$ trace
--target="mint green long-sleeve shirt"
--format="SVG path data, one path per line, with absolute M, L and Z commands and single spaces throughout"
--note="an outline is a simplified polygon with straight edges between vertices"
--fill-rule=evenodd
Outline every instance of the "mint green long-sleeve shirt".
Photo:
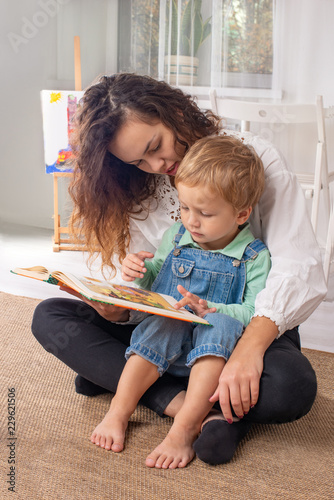
M 250 321 L 254 313 L 256 294 L 265 287 L 266 280 L 271 266 L 270 252 L 266 249 L 259 253 L 256 259 L 245 262 L 246 270 L 246 284 L 242 304 L 227 304 L 208 302 L 208 307 L 216 307 L 217 311 L 228 315 L 240 321 L 246 326 Z M 150 289 L 164 262 L 168 255 L 174 248 L 173 241 L 181 225 L 181 222 L 177 222 L 164 233 L 161 244 L 157 250 L 152 260 L 145 260 L 145 266 L 147 270 L 142 279 L 136 279 L 135 281 L 141 288 Z M 247 223 L 232 242 L 223 249 L 215 250 L 212 252 L 220 253 L 241 261 L 242 256 L 247 245 L 253 241 L 254 238 Z M 192 238 L 189 232 L 185 231 L 180 240 L 179 246 L 189 246 L 195 248 L 201 248 Z

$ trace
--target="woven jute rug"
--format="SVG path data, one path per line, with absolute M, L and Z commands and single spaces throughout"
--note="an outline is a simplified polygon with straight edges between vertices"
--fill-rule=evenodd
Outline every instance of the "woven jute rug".
M 334 398 L 333 391 L 333 355 L 317 351 L 303 350 L 317 371 L 319 389 L 316 401 L 309 414 L 297 422 L 280 425 L 254 425 L 230 463 L 215 467 L 207 465 L 196 459 L 184 469 L 172 471 L 149 469 L 144 464 L 146 455 L 163 439 L 171 425 L 171 419 L 163 419 L 140 405 L 130 420 L 125 451 L 119 454 L 105 451 L 90 443 L 89 436 L 109 407 L 111 394 L 90 398 L 76 394 L 74 390 L 74 373 L 42 348 L 30 332 L 31 319 L 38 300 L 0 293 L 0 322 L 1 350 L 0 368 L 1 392 L 1 499 L 18 498 L 24 500 L 153 500 L 264 499 L 334 499 L 333 468 L 334 441 L 333 433 Z

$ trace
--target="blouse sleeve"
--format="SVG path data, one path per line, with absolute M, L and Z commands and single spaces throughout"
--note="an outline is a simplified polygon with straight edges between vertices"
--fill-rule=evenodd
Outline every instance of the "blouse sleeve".
M 258 137 L 250 142 L 261 158 L 264 165 L 266 181 L 265 190 L 258 205 L 252 214 L 251 227 L 254 234 L 265 242 L 271 254 L 272 266 L 267 279 L 265 288 L 257 294 L 254 316 L 266 316 L 278 325 L 279 335 L 300 324 L 307 319 L 325 297 L 327 290 L 320 252 L 307 211 L 305 197 L 296 177 L 292 172 L 288 170 L 284 159 L 274 146 Z

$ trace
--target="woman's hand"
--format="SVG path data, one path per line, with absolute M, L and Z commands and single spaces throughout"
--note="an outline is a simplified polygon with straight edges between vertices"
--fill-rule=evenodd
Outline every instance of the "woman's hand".
M 206 300 L 200 299 L 197 295 L 193 294 L 185 289 L 182 285 L 178 285 L 177 288 L 179 292 L 183 295 L 183 299 L 182 299 L 177 303 L 173 306 L 177 309 L 179 309 L 187 305 L 194 311 L 194 313 L 200 317 L 204 317 L 207 314 L 216 312 L 216 307 L 209 308 Z
M 263 369 L 263 358 L 266 350 L 276 337 L 278 333 L 278 328 L 270 319 L 263 317 L 255 317 L 251 321 L 236 346 L 231 356 L 222 371 L 216 391 L 210 399 L 212 403 L 219 401 L 223 413 L 227 421 L 232 422 L 233 418 L 231 407 L 240 419 L 258 402 L 260 381 Z
M 154 254 L 150 252 L 141 251 L 134 254 L 128 254 L 123 261 L 121 271 L 122 279 L 125 281 L 133 281 L 137 278 L 143 278 L 146 271 L 144 259 L 149 258 L 153 258 Z
M 78 298 L 90 306 L 101 316 L 105 319 L 109 321 L 118 322 L 125 322 L 129 320 L 129 310 L 109 304 L 106 304 L 91 300 L 88 299 L 79 293 L 68 287 L 64 286 L 60 286 L 60 289 Z

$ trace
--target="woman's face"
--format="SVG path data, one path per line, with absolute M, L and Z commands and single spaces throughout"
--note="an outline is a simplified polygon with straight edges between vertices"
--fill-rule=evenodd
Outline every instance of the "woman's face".
M 126 163 L 135 165 L 140 169 L 148 173 L 161 174 L 165 174 L 175 176 L 179 165 L 185 153 L 185 148 L 177 142 L 177 152 L 175 148 L 175 137 L 172 131 L 165 126 L 159 121 L 153 124 L 148 124 L 141 121 L 137 118 L 133 118 L 128 120 L 119 130 L 109 145 L 109 151 L 115 156 Z

